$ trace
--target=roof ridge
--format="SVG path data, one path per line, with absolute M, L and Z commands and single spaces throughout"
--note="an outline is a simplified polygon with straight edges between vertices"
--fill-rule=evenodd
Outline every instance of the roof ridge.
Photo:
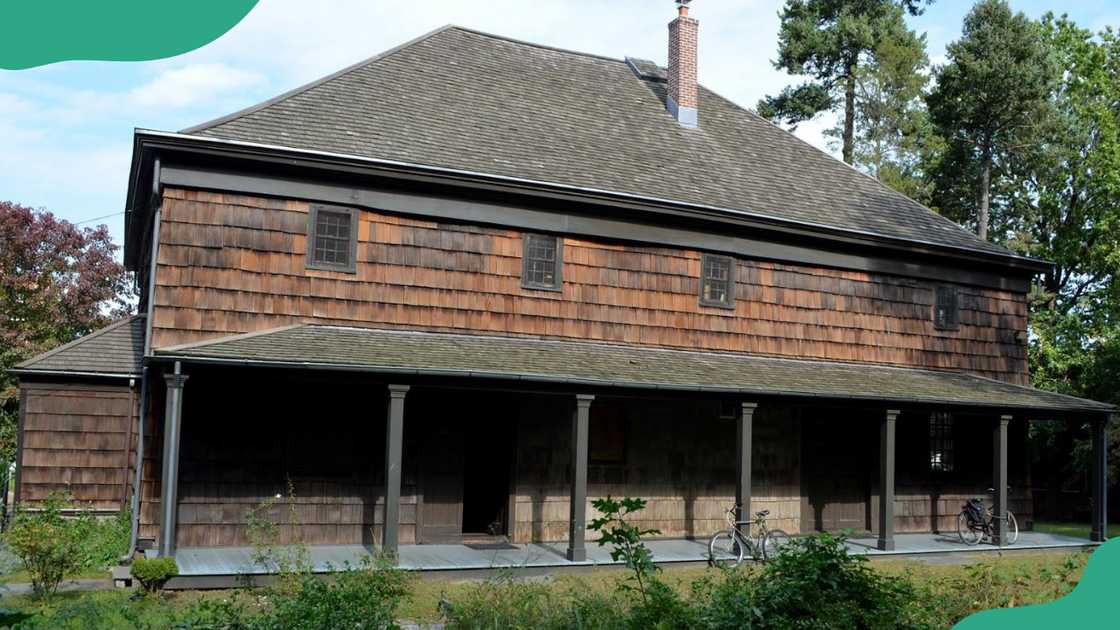
M 446 31 L 461 28 L 451 24 L 447 24 L 355 63 L 275 96 L 242 109 L 181 130 L 179 133 L 192 134 L 220 125 L 256 112 L 277 103 L 305 92 L 354 71 L 389 57 L 398 52 Z
M 63 351 L 83 343 L 124 326 L 132 322 L 137 319 L 142 319 L 146 316 L 139 314 L 133 314 L 109 324 L 104 327 L 47 351 L 26 360 L 14 366 L 14 369 L 28 369 L 34 364 L 51 357 Z
M 450 25 L 446 28 L 450 30 L 457 30 L 481 36 L 508 42 L 556 52 L 620 63 L 626 64 L 625 58 L 619 58 L 601 54 L 593 53 L 544 44 L 488 32 L 472 28 L 455 25 Z

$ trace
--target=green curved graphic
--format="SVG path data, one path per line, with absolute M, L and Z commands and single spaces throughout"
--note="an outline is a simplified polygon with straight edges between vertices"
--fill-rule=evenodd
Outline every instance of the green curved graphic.
M 24 69 L 67 60 L 143 61 L 168 57 L 188 52 L 207 44 L 221 36 L 242 20 L 256 4 L 258 0 L 0 0 L 0 68 L 12 70 Z
M 1017 608 L 988 610 L 970 616 L 955 626 L 953 630 L 992 630 L 1012 628 L 1018 630 L 1069 628 L 1092 628 L 1115 627 L 1109 624 L 1116 623 L 1120 606 L 1117 600 L 1116 586 L 1120 581 L 1120 539 L 1115 539 L 1101 546 L 1091 555 L 1082 577 L 1074 591 L 1059 600 L 1045 604 Z

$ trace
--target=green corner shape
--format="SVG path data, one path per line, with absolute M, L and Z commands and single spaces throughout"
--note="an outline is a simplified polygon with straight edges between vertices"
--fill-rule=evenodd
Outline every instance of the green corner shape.
M 1116 584 L 1120 584 L 1120 539 L 1115 539 L 1099 547 L 1090 557 L 1081 579 L 1073 591 L 1065 597 L 1050 603 L 1015 608 L 986 610 L 970 616 L 954 626 L 954 630 L 987 630 L 1008 629 L 1021 630 L 1067 628 L 1091 628 L 1120 627 L 1120 600 L 1117 596 Z
M 229 31 L 253 9 L 258 0 L 0 0 L 0 69 L 20 70 L 68 60 L 144 61 L 175 56 L 204 46 Z

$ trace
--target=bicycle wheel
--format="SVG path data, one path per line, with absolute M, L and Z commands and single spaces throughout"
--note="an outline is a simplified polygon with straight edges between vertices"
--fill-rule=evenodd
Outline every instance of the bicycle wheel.
M 1007 513 L 1007 531 L 1006 529 L 1007 539 L 1006 544 L 1009 545 L 1015 544 L 1018 539 L 1019 531 L 1016 518 L 1009 510 Z
M 790 536 L 782 530 L 774 529 L 768 532 L 761 543 L 763 560 L 768 561 L 778 556 L 790 542 Z
M 979 543 L 983 537 L 983 532 L 978 524 L 973 524 L 970 519 L 967 511 L 962 510 L 959 514 L 957 520 L 957 528 L 958 534 L 962 542 L 968 545 L 975 545 Z
M 724 530 L 713 535 L 709 543 L 709 561 L 712 565 L 731 566 L 737 566 L 742 562 L 745 545 L 739 543 L 733 530 Z

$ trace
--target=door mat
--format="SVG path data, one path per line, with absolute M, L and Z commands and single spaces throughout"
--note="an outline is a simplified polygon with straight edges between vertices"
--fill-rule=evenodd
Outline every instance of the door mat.
M 485 551 L 498 550 L 517 550 L 521 548 L 508 542 L 495 542 L 491 543 L 469 543 L 465 544 L 466 547 L 473 550 Z

